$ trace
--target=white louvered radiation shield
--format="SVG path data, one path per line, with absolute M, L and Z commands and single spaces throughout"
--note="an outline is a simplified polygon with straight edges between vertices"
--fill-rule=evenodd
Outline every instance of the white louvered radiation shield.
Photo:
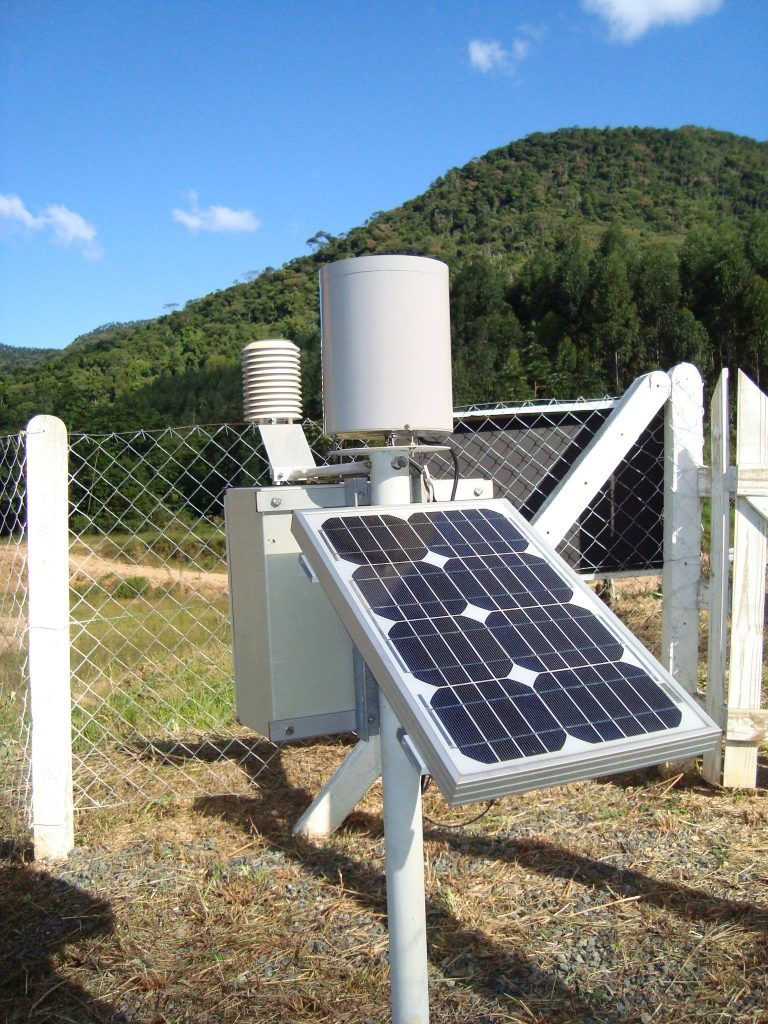
M 302 417 L 300 351 L 294 343 L 286 339 L 268 339 L 251 342 L 244 347 L 242 360 L 244 418 L 246 422 L 259 423 L 289 423 L 300 421 Z

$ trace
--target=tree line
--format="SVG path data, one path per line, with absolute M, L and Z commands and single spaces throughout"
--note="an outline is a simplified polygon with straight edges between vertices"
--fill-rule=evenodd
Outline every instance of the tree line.
M 759 212 L 742 224 L 732 221 L 691 231 L 680 246 L 668 241 L 637 239 L 616 223 L 594 239 L 585 230 L 564 232 L 552 247 L 538 249 L 515 271 L 491 257 L 477 255 L 460 266 L 452 281 L 452 321 L 455 394 L 458 404 L 508 399 L 588 397 L 621 393 L 637 375 L 683 361 L 695 363 L 711 387 L 723 366 L 740 367 L 758 383 L 765 380 L 768 361 L 768 215 Z
M 244 344 L 258 338 L 288 337 L 301 347 L 305 411 L 315 419 L 321 414 L 317 270 L 326 262 L 369 254 L 401 253 L 436 257 L 448 263 L 451 273 L 455 397 L 457 404 L 543 397 L 592 397 L 621 392 L 637 374 L 685 360 L 695 362 L 710 385 L 722 366 L 740 366 L 760 383 L 766 375 L 768 143 L 688 126 L 674 131 L 654 129 L 571 129 L 530 135 L 441 176 L 425 193 L 340 235 L 319 231 L 308 241 L 312 251 L 278 268 L 270 267 L 155 319 L 128 324 L 107 324 L 29 366 L 0 359 L 0 432 L 16 432 L 36 413 L 58 414 L 74 432 L 102 432 L 241 420 L 239 357 Z

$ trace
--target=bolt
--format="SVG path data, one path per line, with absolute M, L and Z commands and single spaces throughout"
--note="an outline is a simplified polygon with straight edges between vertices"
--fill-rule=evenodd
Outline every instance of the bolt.
M 372 723 L 376 721 L 376 715 L 374 714 L 368 714 L 367 719 L 368 723 Z
M 408 459 L 404 456 L 400 455 L 392 459 L 391 464 L 392 468 L 397 470 L 406 468 L 408 464 Z
M 274 509 L 280 507 L 282 503 L 282 499 L 276 496 L 271 499 L 271 505 Z
M 295 730 L 293 725 L 287 725 L 285 731 L 287 736 L 289 736 L 293 735 Z
M 476 486 L 473 491 L 474 496 L 479 498 L 482 494 L 483 490 L 481 486 Z

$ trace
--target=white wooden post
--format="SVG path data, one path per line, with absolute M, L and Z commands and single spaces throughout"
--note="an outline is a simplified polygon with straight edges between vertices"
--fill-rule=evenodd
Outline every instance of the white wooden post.
M 31 730 L 33 838 L 35 858 L 65 858 L 74 845 L 72 778 L 69 618 L 68 517 L 68 440 L 65 425 L 55 417 L 42 415 L 29 421 L 26 434 L 28 623 Z
M 670 373 L 672 388 L 665 415 L 664 532 L 664 559 L 661 662 L 688 693 L 696 693 L 698 681 L 699 604 L 701 544 L 701 503 L 699 493 L 699 470 L 703 463 L 703 386 L 699 372 L 692 364 L 677 365 Z
M 761 689 L 767 543 L 766 539 L 767 525 L 759 500 L 751 501 L 748 492 L 759 490 L 756 485 L 740 487 L 738 481 L 748 467 L 768 467 L 768 399 L 745 374 L 739 371 L 737 398 L 737 441 L 736 445 L 737 487 L 734 544 L 732 615 L 728 696 L 728 724 L 723 760 L 723 785 L 731 787 L 754 787 L 756 782 L 758 743 L 759 737 L 741 736 L 739 728 L 740 716 L 731 712 L 759 712 Z
M 723 369 L 712 397 L 711 416 L 711 516 L 710 573 L 708 599 L 709 620 L 707 678 L 705 705 L 708 714 L 721 728 L 725 730 L 724 700 L 727 657 L 729 577 L 730 519 L 730 458 L 728 370 Z M 714 751 L 704 754 L 702 776 L 711 783 L 721 783 L 722 751 L 720 747 Z

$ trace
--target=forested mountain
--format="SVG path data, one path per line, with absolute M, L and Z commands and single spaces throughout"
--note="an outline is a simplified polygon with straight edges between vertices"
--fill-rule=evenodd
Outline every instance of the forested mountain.
M 17 368 L 32 365 L 48 358 L 60 355 L 60 350 L 54 349 L 13 346 L 0 343 L 0 367 L 4 368 L 13 367 Z
M 337 237 L 320 231 L 309 241 L 313 252 L 245 282 L 188 303 L 185 308 L 147 322 L 108 325 L 80 338 L 57 358 L 21 369 L 0 366 L 0 429 L 16 430 L 37 412 L 56 413 L 75 431 L 110 430 L 241 419 L 239 356 L 243 344 L 258 337 L 289 337 L 303 349 L 305 408 L 311 416 L 320 413 L 317 268 L 327 261 L 376 253 L 408 253 L 439 257 L 450 264 L 455 397 L 457 403 L 617 393 L 637 374 L 686 359 L 696 363 L 710 383 L 723 365 L 740 366 L 760 381 L 768 363 L 768 144 L 690 126 L 673 131 L 651 129 L 569 129 L 533 135 L 496 150 L 438 179 L 424 194 Z

